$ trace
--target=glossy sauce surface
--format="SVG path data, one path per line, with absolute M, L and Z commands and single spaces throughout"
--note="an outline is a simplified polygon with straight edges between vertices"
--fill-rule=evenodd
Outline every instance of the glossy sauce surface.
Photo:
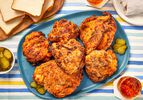
M 127 98 L 131 98 L 137 96 L 141 91 L 141 85 L 140 81 L 135 78 L 131 77 L 123 77 L 119 80 L 118 84 L 118 88 L 123 96 Z
M 96 5 L 97 4 L 101 3 L 103 0 L 87 0 L 88 2 Z

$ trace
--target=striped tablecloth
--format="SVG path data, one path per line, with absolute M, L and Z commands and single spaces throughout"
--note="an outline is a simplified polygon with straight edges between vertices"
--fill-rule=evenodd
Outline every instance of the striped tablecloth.
M 14 52 L 16 59 L 16 63 L 12 71 L 7 74 L 0 75 L 0 99 L 5 100 L 13 99 L 14 100 L 21 100 L 19 99 L 27 100 L 31 99 L 35 100 L 36 99 L 40 99 L 40 98 L 31 93 L 27 88 L 23 81 L 21 77 L 20 72 L 18 68 L 17 59 L 17 54 L 16 56 L 17 51 L 18 43 L 24 34 L 19 34 L 15 36 L 14 37 L 2 42 L 0 42 L 0 45 L 7 46 Z M 125 68 L 125 73 L 131 75 L 133 75 L 141 79 L 141 80 L 143 84 L 143 26 L 134 26 L 127 23 L 120 18 L 117 14 L 112 4 L 112 1 L 108 2 L 101 10 L 105 10 L 110 12 L 120 23 L 128 36 L 131 47 L 130 58 L 126 70 Z M 105 99 L 112 100 L 117 100 L 113 93 L 113 86 L 112 81 L 104 86 L 89 92 L 84 95 L 80 98 L 77 99 L 84 100 L 84 99 L 91 100 L 107 100 Z M 70 14 L 76 12 L 87 10 L 95 10 L 95 8 L 88 7 L 84 2 L 84 0 L 65 0 L 65 3 L 62 9 L 53 17 L 51 19 L 68 14 Z M 137 100 L 143 100 L 143 94 L 142 96 Z M 142 95 L 143 93 L 143 91 L 142 90 Z

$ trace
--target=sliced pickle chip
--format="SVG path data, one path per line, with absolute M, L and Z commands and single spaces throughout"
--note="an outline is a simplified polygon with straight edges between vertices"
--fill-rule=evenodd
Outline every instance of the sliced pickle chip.
M 4 57 L 3 57 L 1 58 L 0 59 L 1 67 L 4 69 L 8 69 L 10 65 L 10 64 L 9 60 Z
M 4 51 L 4 55 L 7 59 L 11 59 L 12 57 L 12 55 L 10 51 L 6 49 Z
M 4 57 L 3 52 L 0 52 L 0 58 Z
M 117 37 L 116 42 L 113 46 L 114 51 L 119 54 L 124 54 L 127 48 L 126 43 L 126 41 L 124 39 L 118 38 Z
M 123 39 L 120 38 L 116 39 L 116 44 L 118 44 L 125 45 L 126 43 L 127 42 Z
M 35 83 L 34 81 L 30 83 L 30 85 L 32 88 L 36 88 L 37 86 L 36 81 Z
M 46 90 L 45 91 L 44 87 L 40 87 L 42 88 L 38 88 L 36 89 L 38 93 L 43 94 L 41 95 L 45 94 Z

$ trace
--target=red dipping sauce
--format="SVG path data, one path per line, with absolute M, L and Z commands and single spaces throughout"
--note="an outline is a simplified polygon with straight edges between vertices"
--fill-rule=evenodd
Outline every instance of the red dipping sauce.
M 103 0 L 87 0 L 88 2 L 96 5 L 97 4 L 101 3 Z
M 119 80 L 117 85 L 120 92 L 123 96 L 127 98 L 131 98 L 135 97 L 141 93 L 142 87 L 142 86 L 139 80 L 133 77 L 125 76 L 123 77 Z

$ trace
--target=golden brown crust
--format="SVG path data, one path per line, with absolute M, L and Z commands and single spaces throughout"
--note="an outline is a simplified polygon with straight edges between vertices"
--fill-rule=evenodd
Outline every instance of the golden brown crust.
M 23 50 L 23 54 L 25 55 L 27 60 L 32 63 L 37 63 L 41 61 L 45 58 L 46 58 L 48 54 L 49 58 L 51 57 L 49 50 L 49 45 L 48 41 L 45 37 L 45 35 L 41 32 L 35 32 L 37 31 L 33 32 L 29 34 L 25 37 L 25 40 L 22 46 Z
M 74 92 L 76 88 L 80 85 L 80 82 L 82 79 L 83 78 L 82 73 L 78 73 L 78 75 L 69 75 L 64 72 L 61 68 L 57 66 L 56 62 L 53 60 L 50 61 L 46 63 L 47 65 L 47 66 L 44 70 L 44 77 L 45 75 L 44 83 L 44 87 L 48 92 L 52 94 L 56 97 L 58 98 L 62 98 L 68 95 L 69 95 Z
M 79 29 L 77 25 L 73 23 L 72 22 L 65 19 L 61 19 L 60 21 L 57 21 L 54 23 L 52 31 L 48 34 L 48 37 L 49 41 L 54 42 L 59 42 L 68 41 L 69 39 L 73 39 L 78 37 L 79 33 Z
M 69 74 L 73 74 L 77 73 L 83 68 L 85 63 L 84 60 L 85 57 L 84 52 L 84 48 L 79 42 L 74 39 L 70 39 L 67 43 L 62 44 L 58 43 L 53 43 L 52 46 L 52 54 L 54 57 L 57 63 L 65 72 Z
M 86 54 L 88 54 L 94 50 L 99 49 L 105 49 L 105 50 L 110 47 L 111 44 L 113 40 L 116 30 L 116 26 L 114 20 L 110 14 L 106 12 L 105 11 L 103 16 L 96 16 L 94 15 L 89 17 L 84 20 L 80 26 L 80 38 L 83 42 L 86 48 Z
M 97 17 L 93 15 L 94 16 L 91 16 L 85 19 L 80 26 L 80 38 L 83 42 L 86 48 L 86 54 L 88 54 L 92 51 L 96 49 L 100 42 L 102 38 L 103 34 L 104 29 L 103 31 L 102 28 L 103 30 L 102 26 L 103 28 L 102 24 L 97 24 L 97 19 L 96 21 Z
M 113 51 L 111 50 L 106 51 L 104 50 L 96 50 L 92 51 L 89 55 L 87 55 L 85 59 L 86 67 L 86 72 L 89 78 L 94 82 L 98 82 L 102 81 L 108 77 L 110 77 L 117 69 L 117 58 Z
M 45 63 L 41 64 L 41 65 L 36 67 L 34 72 L 33 75 L 33 80 L 38 84 L 42 86 L 44 85 L 44 77 L 45 79 L 44 74 L 44 68 L 47 67 L 47 63 Z
M 116 24 L 111 14 L 110 14 L 106 12 L 104 12 L 104 16 L 108 16 L 109 17 L 108 20 L 106 20 L 103 24 L 105 30 L 104 33 L 103 37 L 100 43 L 97 48 L 99 50 L 104 49 L 105 50 L 109 48 L 112 43 L 112 42 L 114 38 L 114 36 L 116 32 Z M 100 21 L 100 16 L 99 19 Z

